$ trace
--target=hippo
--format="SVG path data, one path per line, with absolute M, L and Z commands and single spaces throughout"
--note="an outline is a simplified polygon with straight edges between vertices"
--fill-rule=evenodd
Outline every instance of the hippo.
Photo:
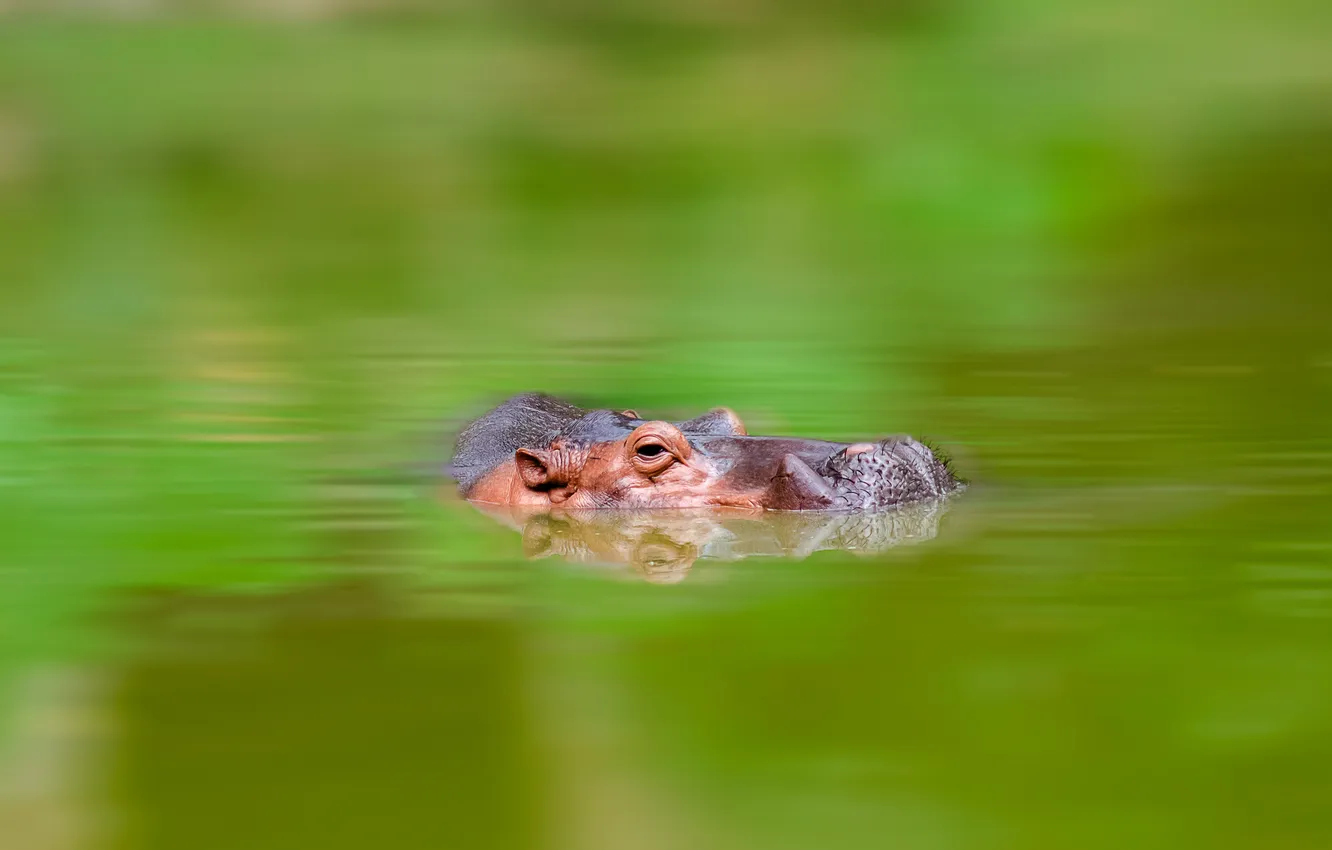
M 851 444 L 809 439 L 749 435 L 741 419 L 729 408 L 716 408 L 696 418 L 675 422 L 642 418 L 635 410 L 584 409 L 546 394 L 530 393 L 513 397 L 463 429 L 448 469 L 464 499 L 478 503 L 539 510 L 637 510 L 671 508 L 729 508 L 756 511 L 874 511 L 949 494 L 963 485 L 944 456 L 918 440 L 903 436 Z

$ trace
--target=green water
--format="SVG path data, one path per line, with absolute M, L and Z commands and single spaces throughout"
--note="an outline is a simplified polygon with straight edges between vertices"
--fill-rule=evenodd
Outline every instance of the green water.
M 838 5 L 817 28 L 490 20 L 255 24 L 150 21 L 92 24 L 5 19 L 0 30 L 0 831 L 24 848 L 485 848 L 1311 848 L 1332 844 L 1332 302 L 1326 198 L 1332 195 L 1331 67 L 1306 17 L 1223 7 L 1099 13 L 1026 2 L 1001 11 L 928 3 L 900 20 Z M 974 483 L 920 539 L 878 552 L 694 561 L 679 583 L 648 582 L 634 565 L 523 557 L 532 541 L 454 499 L 438 474 L 457 426 L 509 393 L 534 389 L 675 418 L 728 404 L 753 431 L 846 440 L 896 432 L 933 437 Z

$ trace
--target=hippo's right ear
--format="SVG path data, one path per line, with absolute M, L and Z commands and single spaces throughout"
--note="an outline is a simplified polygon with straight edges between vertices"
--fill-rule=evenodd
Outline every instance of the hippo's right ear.
M 742 420 L 733 410 L 725 407 L 718 407 L 700 416 L 679 424 L 680 429 L 688 434 L 693 434 L 717 436 L 747 436 L 747 430 Z

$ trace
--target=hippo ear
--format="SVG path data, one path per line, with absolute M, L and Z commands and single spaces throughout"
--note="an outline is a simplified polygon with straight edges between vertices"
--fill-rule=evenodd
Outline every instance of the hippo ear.
M 525 486 L 534 490 L 545 488 L 557 483 L 553 480 L 551 472 L 552 466 L 550 453 L 546 450 L 521 448 L 515 451 L 515 463 L 519 474 Z
M 747 429 L 738 415 L 727 407 L 718 407 L 700 416 L 679 424 L 680 429 L 688 434 L 693 434 L 715 436 L 747 436 Z

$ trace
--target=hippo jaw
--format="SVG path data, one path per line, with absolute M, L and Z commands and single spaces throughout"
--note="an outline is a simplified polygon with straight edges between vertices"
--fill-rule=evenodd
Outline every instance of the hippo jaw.
M 724 409 L 681 423 L 641 420 L 634 411 L 584 411 L 545 396 L 521 396 L 494 410 L 463 433 L 453 467 L 466 473 L 458 476 L 462 495 L 472 501 L 544 510 L 693 508 L 718 507 L 787 511 L 876 510 L 943 495 L 959 486 L 945 462 L 926 446 L 907 437 L 858 444 L 748 435 L 737 415 Z M 554 411 L 553 427 L 531 427 L 524 417 Z M 492 462 L 472 449 L 479 444 Z

